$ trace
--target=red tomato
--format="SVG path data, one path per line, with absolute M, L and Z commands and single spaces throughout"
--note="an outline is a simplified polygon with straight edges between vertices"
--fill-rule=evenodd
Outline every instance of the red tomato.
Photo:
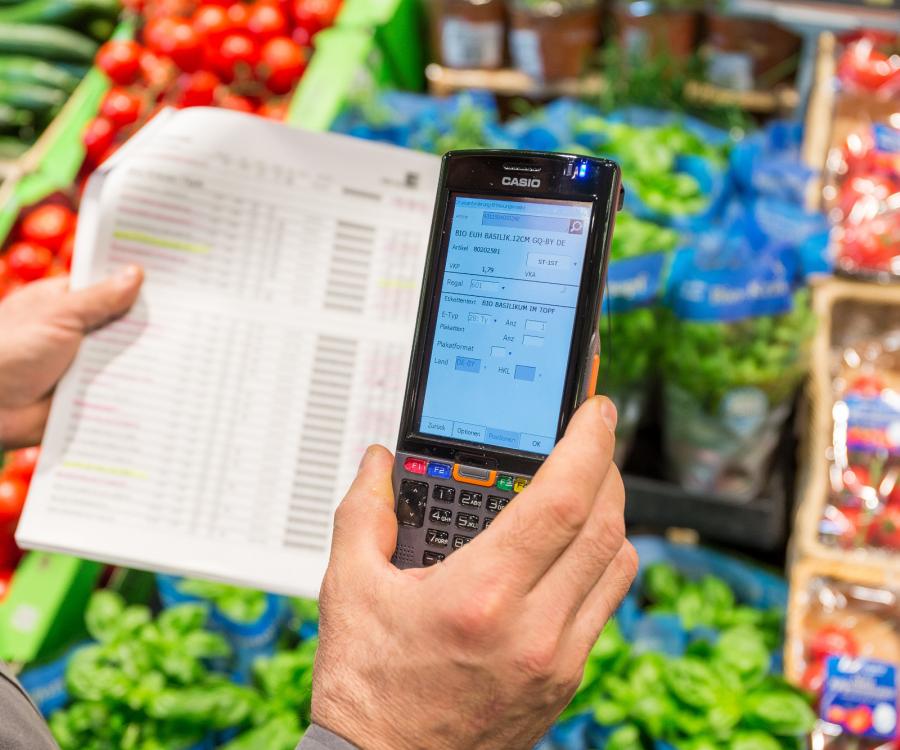
M 204 63 L 204 51 L 203 42 L 200 36 L 194 29 L 190 22 L 180 19 L 174 22 L 170 29 L 170 33 L 160 40 L 158 50 L 161 54 L 168 56 L 180 70 L 187 72 L 197 71 Z
M 288 22 L 281 10 L 277 6 L 263 2 L 257 2 L 250 6 L 249 15 L 247 21 L 247 28 L 254 37 L 261 42 L 275 37 L 287 35 L 288 31 Z
M 238 95 L 229 92 L 220 99 L 219 104 L 222 108 L 249 113 L 253 113 L 255 109 L 254 105 L 248 98 Z
M 105 117 L 118 129 L 134 123 L 139 119 L 143 108 L 143 100 L 139 95 L 121 87 L 114 87 L 105 96 L 100 109 L 100 114 Z
M 33 447 L 10 452 L 7 456 L 7 460 L 3 468 L 2 472 L 4 476 L 19 479 L 27 483 L 30 482 L 35 470 L 40 453 L 40 447 Z
M 144 26 L 143 35 L 144 41 L 148 48 L 156 52 L 161 52 L 163 44 L 172 36 L 177 20 L 168 16 L 154 18 L 148 21 Z
M 269 118 L 278 121 L 284 121 L 287 117 L 289 106 L 288 102 L 281 100 L 264 102 L 256 111 L 260 116 Z
M 833 655 L 855 657 L 858 653 L 858 645 L 851 631 L 837 626 L 825 626 L 815 634 L 809 646 L 810 655 L 814 661 L 823 661 L 827 657 Z
M 27 484 L 19 478 L 2 474 L 0 478 L 0 527 L 17 523 L 25 503 L 28 490 Z
M 252 70 L 259 58 L 259 50 L 255 42 L 247 34 L 231 34 L 223 39 L 213 58 L 213 65 L 224 81 L 231 82 L 236 77 L 245 75 Z
M 44 246 L 54 252 L 58 252 L 66 238 L 75 229 L 76 215 L 72 210 L 65 206 L 57 204 L 46 204 L 36 208 L 29 212 L 22 222 L 20 233 L 22 239 Z
M 11 568 L 9 569 L 0 570 L 0 604 L 4 601 L 10 590 L 12 578 L 15 570 Z
M 204 4 L 199 7 L 192 16 L 192 24 L 195 30 L 205 42 L 217 43 L 227 35 L 234 30 L 234 25 L 229 17 L 226 9 L 219 5 Z
M 293 9 L 295 24 L 305 29 L 312 36 L 325 28 L 332 26 L 341 8 L 342 0 L 294 0 Z
M 44 277 L 50 269 L 53 261 L 53 254 L 48 248 L 31 242 L 19 241 L 11 245 L 7 254 L 7 261 L 10 275 L 15 279 L 25 282 L 34 281 Z
M 900 552 L 900 508 L 891 503 L 883 509 L 876 522 L 873 531 L 873 543 L 877 545 L 891 550 Z
M 105 117 L 97 116 L 87 127 L 82 138 L 86 151 L 86 157 L 89 163 L 95 165 L 99 164 L 102 157 L 108 151 L 114 140 L 116 129 L 110 120 Z
M 298 45 L 303 48 L 306 48 L 311 46 L 312 37 L 308 31 L 302 27 L 296 26 L 291 33 L 292 40 Z
M 142 74 L 149 87 L 157 90 L 167 88 L 172 78 L 178 70 L 169 58 L 162 57 L 151 51 L 146 50 L 142 53 L 140 62 Z
M 227 11 L 227 15 L 232 25 L 232 30 L 236 33 L 247 31 L 247 25 L 250 13 L 248 6 L 240 2 L 236 2 L 228 6 Z
M 178 80 L 179 92 L 176 100 L 178 107 L 209 106 L 214 103 L 215 93 L 221 83 L 220 79 L 214 74 L 204 69 L 191 74 L 183 74 Z
M 262 47 L 258 72 L 268 88 L 275 94 L 287 94 L 293 89 L 305 70 L 306 60 L 303 51 L 294 41 L 286 37 L 277 37 L 266 42 Z
M 865 37 L 857 41 L 849 44 L 841 56 L 838 63 L 838 76 L 843 82 L 852 84 L 868 91 L 878 91 L 881 87 L 900 79 L 900 59 L 895 56 L 889 56 L 877 49 L 875 41 L 871 38 Z
M 109 40 L 101 46 L 96 57 L 96 63 L 112 82 L 119 85 L 130 85 L 136 81 L 140 73 L 140 59 L 142 48 L 138 43 L 132 40 Z
M 75 235 L 73 231 L 64 241 L 56 256 L 59 263 L 67 270 L 71 270 L 72 260 L 75 242 Z
M 856 735 L 861 735 L 869 730 L 872 725 L 872 712 L 870 708 L 861 705 L 848 712 L 844 723 L 851 732 Z

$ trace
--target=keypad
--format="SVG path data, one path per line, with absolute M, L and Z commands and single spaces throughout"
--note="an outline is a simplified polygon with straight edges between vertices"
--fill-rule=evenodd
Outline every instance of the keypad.
M 506 492 L 512 491 L 514 486 L 514 481 L 512 476 L 506 475 L 499 475 L 496 482 L 496 486 L 498 490 Z
M 506 507 L 509 502 L 509 499 L 491 495 L 487 499 L 486 510 L 492 513 L 499 513 L 502 509 Z
M 447 547 L 449 541 L 449 533 L 446 531 L 437 529 L 429 528 L 426 533 L 426 543 L 433 546 Z
M 423 526 L 428 494 L 428 485 L 424 482 L 409 480 L 402 480 L 399 494 L 397 515 L 399 523 L 404 526 L 419 527 Z
M 452 474 L 452 465 L 433 462 L 430 462 L 427 471 L 429 477 L 444 479 L 450 479 Z
M 460 492 L 459 503 L 462 506 L 473 508 L 480 508 L 482 504 L 482 493 L 465 490 Z
M 459 549 L 467 544 L 473 538 L 463 535 L 455 535 L 453 538 L 453 549 Z
M 456 527 L 463 529 L 479 530 L 479 518 L 476 514 L 464 513 L 457 513 L 456 520 Z
M 432 497 L 436 500 L 446 503 L 453 503 L 455 499 L 455 488 L 439 485 L 435 485 L 432 492 Z
M 487 529 L 491 524 L 494 519 L 493 517 L 485 517 L 483 521 L 482 528 L 483 529 Z
M 524 478 L 516 478 L 513 487 L 514 493 L 519 493 L 525 489 L 529 485 L 529 480 Z
M 430 520 L 434 523 L 449 525 L 452 520 L 452 511 L 449 509 L 437 507 L 432 507 L 429 516 Z
M 425 551 L 423 555 L 422 562 L 424 567 L 431 566 L 444 560 L 445 559 L 445 555 L 441 553 L 430 551 Z

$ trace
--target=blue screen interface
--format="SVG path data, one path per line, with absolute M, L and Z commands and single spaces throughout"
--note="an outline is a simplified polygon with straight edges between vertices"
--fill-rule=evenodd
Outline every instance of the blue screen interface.
M 420 433 L 543 455 L 548 455 L 555 444 L 589 228 L 591 203 L 528 199 L 492 199 L 457 195 L 453 199 L 450 233 L 419 427 Z

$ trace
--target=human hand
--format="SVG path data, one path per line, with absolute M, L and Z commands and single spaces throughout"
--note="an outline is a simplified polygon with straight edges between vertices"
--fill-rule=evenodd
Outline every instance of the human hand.
M 320 641 L 313 679 L 312 720 L 366 750 L 421 748 L 435 750 L 531 748 L 569 702 L 580 682 L 589 649 L 629 588 L 637 569 L 637 555 L 624 533 L 624 487 L 612 459 L 616 413 L 608 398 L 590 398 L 575 414 L 566 433 L 533 480 L 483 533 L 437 566 L 400 571 L 390 563 L 398 534 L 391 480 L 393 458 L 379 445 L 367 450 L 356 479 L 336 513 L 331 559 L 320 596 Z
M 141 268 L 130 266 L 89 288 L 70 292 L 67 277 L 59 277 L 35 282 L 19 289 L 0 303 L 0 444 L 7 450 L 40 443 L 49 410 L 51 392 L 74 358 L 85 335 L 127 312 L 136 300 L 143 278 Z

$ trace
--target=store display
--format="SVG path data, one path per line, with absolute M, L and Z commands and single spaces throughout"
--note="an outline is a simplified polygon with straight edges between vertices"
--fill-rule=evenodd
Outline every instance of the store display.
M 840 563 L 808 561 L 797 566 L 793 576 L 786 652 L 788 677 L 818 697 L 819 722 L 813 736 L 817 745 L 826 748 L 889 749 L 900 736 L 897 719 L 898 674 L 900 662 L 900 591 L 880 569 L 869 567 L 857 567 Z
M 617 0 L 612 7 L 620 49 L 632 56 L 649 56 L 666 59 L 685 60 L 695 53 L 700 24 L 700 12 L 703 3 L 696 0 Z
M 430 4 L 432 31 L 432 46 L 441 63 L 452 68 L 475 68 L 488 70 L 498 68 L 504 63 L 506 42 L 506 12 L 503 0 L 436 0 Z

